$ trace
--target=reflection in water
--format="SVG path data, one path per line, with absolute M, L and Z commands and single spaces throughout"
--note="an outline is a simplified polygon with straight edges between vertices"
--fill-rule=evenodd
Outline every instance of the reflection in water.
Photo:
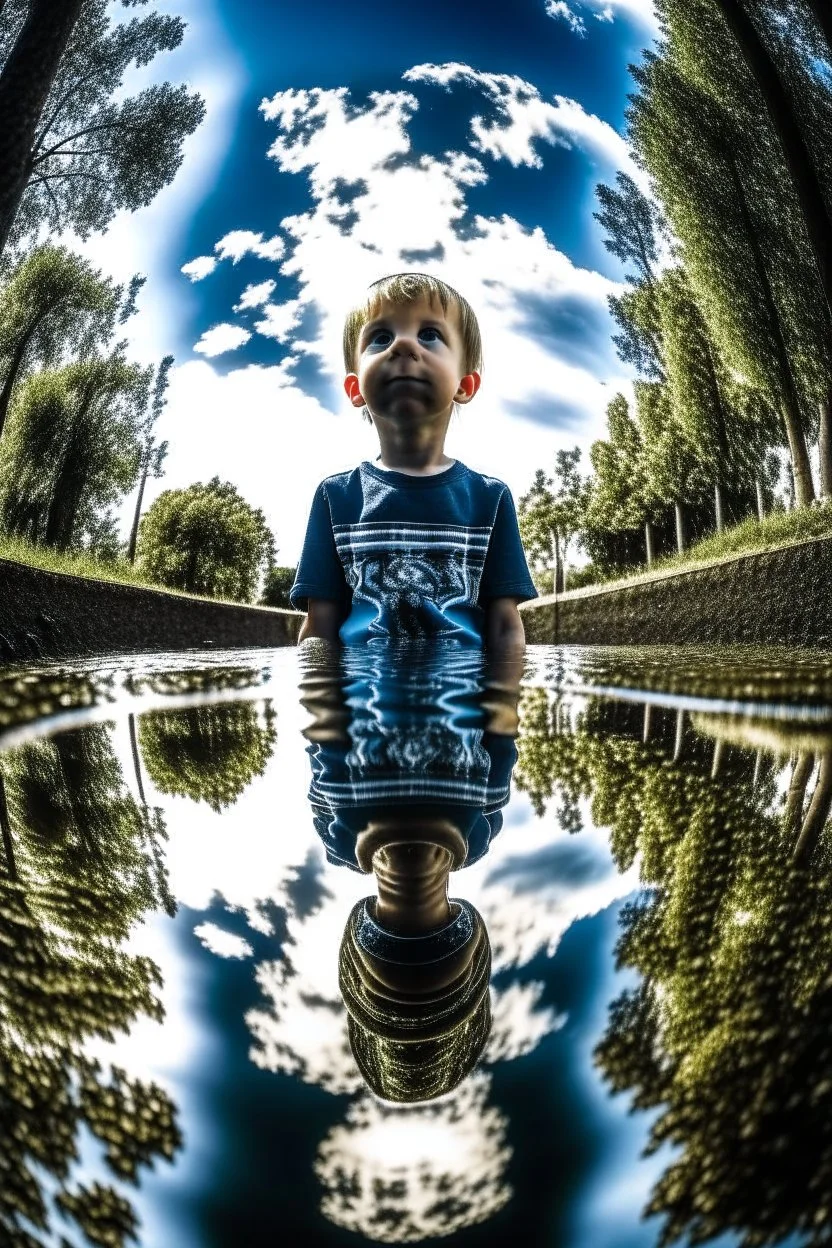
M 0 762 L 0 823 L 3 839 L 0 899 L 0 1117 L 3 1149 L 0 1165 L 0 1230 L 3 1244 L 30 1248 L 43 1242 L 30 1231 L 48 1232 L 55 1210 L 73 1221 L 90 1244 L 121 1246 L 136 1235 L 136 1218 L 130 1199 L 115 1184 L 73 1182 L 79 1128 L 84 1124 L 103 1145 L 107 1168 L 119 1179 L 138 1182 L 140 1168 L 160 1157 L 171 1159 L 181 1143 L 174 1104 L 156 1083 L 131 1079 L 117 1066 L 106 1069 L 84 1052 L 88 1039 L 127 1031 L 139 1014 L 160 1018 L 159 971 L 149 959 L 128 954 L 120 947 L 134 925 L 155 907 L 172 908 L 157 843 L 165 832 L 157 813 L 143 810 L 127 795 L 106 728 L 98 726 L 61 735 L 6 753 Z
M 680 715 L 591 701 L 565 736 L 562 709 L 550 704 L 543 691 L 531 691 L 524 709 L 535 728 L 520 744 L 520 779 L 541 801 L 560 800 L 574 810 L 581 796 L 590 799 L 593 820 L 609 824 L 613 849 L 621 867 L 638 858 L 645 891 L 625 908 L 618 962 L 639 972 L 640 983 L 616 999 L 595 1059 L 614 1090 L 629 1092 L 636 1108 L 657 1110 L 648 1150 L 672 1144 L 673 1154 L 655 1188 L 646 1211 L 663 1216 L 659 1242 L 706 1242 L 733 1231 L 744 1245 L 777 1244 L 797 1234 L 801 1244 L 829 1244 L 832 1224 L 828 1198 L 832 1176 L 832 871 L 830 765 L 832 738 L 817 728 L 698 715 L 693 733 Z M 759 752 L 762 741 L 789 762 Z
M 159 793 L 185 796 L 196 802 L 206 802 L 216 813 L 233 804 L 255 777 L 262 774 L 274 748 L 276 733 L 270 703 L 265 704 L 265 724 L 260 724 L 255 706 L 240 701 L 229 705 L 205 705 L 176 710 L 151 711 L 140 717 L 138 734 L 143 762 Z
M 602 654 L 587 659 L 623 699 L 565 691 L 572 655 L 550 651 L 517 702 L 517 675 L 485 669 L 478 659 L 374 663 L 348 652 L 337 667 L 309 663 L 303 675 L 313 832 L 303 802 L 302 753 L 264 775 L 277 736 L 269 705 L 208 700 L 257 683 L 255 670 L 199 675 L 194 706 L 136 704 L 137 732 L 96 724 L 34 739 L 0 756 L 0 1243 L 20 1248 L 55 1244 L 178 1243 L 176 1228 L 159 1242 L 138 1226 L 148 1207 L 132 1187 L 157 1159 L 188 1157 L 213 1199 L 219 1165 L 233 1170 L 241 1136 L 228 1129 L 232 1107 L 252 1144 L 244 1165 L 266 1156 L 262 1192 L 254 1183 L 253 1244 L 267 1243 L 288 1198 L 271 1146 L 279 1121 L 309 1179 L 306 1242 L 420 1242 L 457 1235 L 480 1245 L 546 1228 L 547 1242 L 581 1248 L 685 1242 L 816 1246 L 831 1242 L 832 1118 L 832 756 L 827 673 L 770 668 L 782 706 L 773 709 L 753 661 L 732 675 L 730 715 L 705 702 L 689 707 L 693 691 L 720 694 L 716 670 L 677 667 L 663 707 L 660 663 L 647 664 L 650 699 L 637 701 L 638 656 L 623 662 L 617 679 Z M 163 962 L 138 955 L 134 937 L 149 915 L 175 911 L 170 889 L 183 899 L 183 831 L 202 854 L 217 828 L 226 838 L 201 902 L 185 896 L 175 927 L 201 983 L 211 983 L 211 1024 L 237 1057 L 205 1063 L 224 1096 L 192 1120 L 148 1072 L 103 1055 L 142 1018 L 160 1018 Z M 626 992 L 592 961 L 581 924 L 627 894 L 617 950 Z M 243 855 L 237 836 L 260 822 L 271 842 L 294 845 L 264 870 L 258 860 L 238 894 L 223 867 Z M 604 1088 L 624 1093 L 639 1111 L 604 1156 L 596 1141 L 623 1119 L 598 1096 L 575 1056 L 581 1033 Z M 575 1212 L 624 1184 L 656 1217 L 640 1223 L 629 1205 L 594 1237 Z M 143 671 L 143 689 L 182 699 L 193 675 Z M 30 683 L 44 706 L 62 705 L 69 679 L 41 676 Z M 168 1184 L 196 1206 L 202 1199 L 180 1163 Z M 211 1168 L 198 1129 L 207 1120 L 217 1141 Z M 188 795 L 202 810 L 171 802 L 163 818 L 157 795 Z M 73 706 L 111 696 L 81 682 Z M 653 1170 L 636 1156 L 649 1131 Z M 563 1160 L 572 1149 L 580 1159 L 567 1181 Z M 503 827 L 514 759 L 515 796 Z M 263 805 L 238 800 L 248 785 Z
M 331 863 L 374 874 L 378 894 L 357 901 L 347 919 L 339 953 L 339 985 L 347 1011 L 350 1049 L 364 1081 L 386 1105 L 363 1099 L 323 1145 L 316 1170 L 328 1189 L 321 1208 L 332 1221 L 386 1242 L 413 1242 L 431 1235 L 445 1235 L 492 1216 L 511 1196 L 502 1171 L 511 1154 L 505 1144 L 501 1114 L 485 1104 L 488 1082 L 484 1075 L 467 1093 L 458 1088 L 481 1056 L 491 1029 L 490 945 L 482 915 L 466 900 L 448 898 L 448 875 L 483 856 L 501 825 L 515 751 L 513 740 L 519 684 L 515 674 L 488 672 L 481 657 L 397 649 L 368 656 L 347 651 L 335 667 L 308 670 L 300 691 L 313 718 L 306 730 L 312 767 L 311 800 L 315 825 Z M 423 1105 L 456 1091 L 441 1107 Z

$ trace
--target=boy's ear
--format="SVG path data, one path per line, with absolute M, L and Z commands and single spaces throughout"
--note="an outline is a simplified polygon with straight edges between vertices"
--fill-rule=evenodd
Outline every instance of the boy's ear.
M 361 393 L 360 389 L 358 376 L 354 373 L 348 373 L 345 378 L 343 385 L 348 398 L 352 406 L 359 408 L 365 406 L 365 401 Z
M 455 401 L 459 403 L 467 403 L 475 396 L 479 389 L 481 384 L 481 377 L 479 373 L 474 371 L 464 376 L 460 381 L 458 389 L 455 395 Z

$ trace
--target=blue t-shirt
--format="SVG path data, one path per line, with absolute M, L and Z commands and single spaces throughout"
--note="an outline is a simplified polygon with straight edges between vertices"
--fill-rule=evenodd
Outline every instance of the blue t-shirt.
M 327 478 L 317 489 L 313 500 L 304 545 L 290 599 L 293 606 L 305 610 L 308 598 L 342 602 L 347 616 L 340 630 L 341 640 L 349 645 L 376 638 L 440 637 L 482 643 L 485 605 L 500 596 L 527 600 L 537 597 L 521 544 L 515 508 L 506 484 L 473 471 L 458 461 L 444 472 L 426 477 L 379 469 L 365 460 L 357 469 Z

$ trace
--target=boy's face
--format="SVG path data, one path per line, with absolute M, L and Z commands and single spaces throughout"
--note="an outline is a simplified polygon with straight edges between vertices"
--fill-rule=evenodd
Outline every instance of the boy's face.
M 480 378 L 477 372 L 465 373 L 463 344 L 458 322 L 458 310 L 452 303 L 445 314 L 440 305 L 422 297 L 416 301 L 404 304 L 383 302 L 362 329 L 357 348 L 356 372 L 346 375 L 344 387 L 354 407 L 366 406 L 374 418 L 421 423 L 428 423 L 439 417 L 449 417 L 453 402 L 467 403 L 479 389 Z

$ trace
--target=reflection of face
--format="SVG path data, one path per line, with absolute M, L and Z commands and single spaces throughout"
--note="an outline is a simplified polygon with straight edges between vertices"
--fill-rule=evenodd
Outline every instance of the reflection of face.
M 373 415 L 390 419 L 427 418 L 449 413 L 454 400 L 465 402 L 469 396 L 467 391 L 460 393 L 460 384 L 465 374 L 463 346 L 456 307 L 451 304 L 445 313 L 440 305 L 423 296 L 412 302 L 398 305 L 385 300 L 363 328 L 358 343 L 356 370 L 361 400 Z

